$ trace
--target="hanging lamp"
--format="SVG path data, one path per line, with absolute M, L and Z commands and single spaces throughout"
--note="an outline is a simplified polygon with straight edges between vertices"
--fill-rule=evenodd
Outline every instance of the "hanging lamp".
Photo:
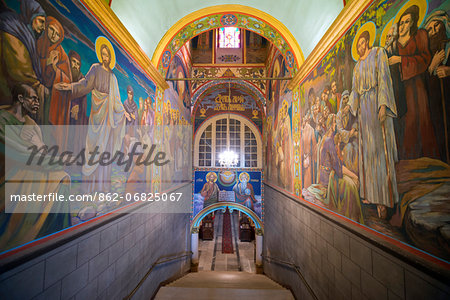
M 228 101 L 227 112 L 228 110 L 227 117 L 227 150 L 223 151 L 219 154 L 219 163 L 221 167 L 227 168 L 231 168 L 236 167 L 239 161 L 238 155 L 234 152 L 235 151 L 230 150 L 230 114 L 229 107 L 231 103 L 231 80 L 229 81 L 228 92 Z

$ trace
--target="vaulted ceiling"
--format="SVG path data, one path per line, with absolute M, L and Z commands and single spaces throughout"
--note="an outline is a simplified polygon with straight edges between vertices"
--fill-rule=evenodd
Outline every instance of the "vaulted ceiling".
M 151 58 L 160 40 L 172 26 L 188 14 L 210 6 L 228 4 L 239 4 L 255 8 L 271 15 L 286 26 L 299 45 L 305 58 L 309 55 L 322 36 L 343 8 L 343 0 L 284 0 L 280 1 L 272 0 L 233 0 L 229 1 L 213 0 L 137 0 L 130 1 L 122 0 L 112 0 L 111 8 L 142 48 L 147 55 Z

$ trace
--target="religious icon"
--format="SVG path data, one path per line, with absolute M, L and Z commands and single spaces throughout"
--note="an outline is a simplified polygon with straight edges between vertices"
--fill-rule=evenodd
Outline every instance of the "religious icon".
M 208 206 L 217 202 L 218 201 L 219 191 L 220 191 L 218 186 L 216 182 L 218 178 L 217 179 L 217 174 L 214 172 L 208 172 L 206 176 L 206 181 L 207 181 L 204 185 L 200 193 L 203 198 L 204 204 L 203 206 L 204 208 Z
M 239 176 L 239 183 L 237 183 L 233 188 L 234 193 L 235 191 L 236 202 L 241 204 L 253 210 L 254 210 L 254 204 L 257 202 L 255 198 L 253 187 L 250 183 L 250 175 L 246 172 L 242 172 Z

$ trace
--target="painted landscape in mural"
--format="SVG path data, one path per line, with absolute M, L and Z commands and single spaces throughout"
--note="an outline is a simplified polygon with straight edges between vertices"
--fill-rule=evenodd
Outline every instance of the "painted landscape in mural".
M 193 202 L 193 216 L 197 215 L 202 209 L 219 202 L 234 202 L 245 206 L 252 210 L 262 219 L 262 200 L 261 171 L 243 171 L 210 169 L 212 170 L 196 170 L 194 176 L 195 181 L 194 185 Z
M 272 80 L 267 90 L 268 95 L 267 110 L 265 124 L 265 134 L 264 141 L 266 150 L 264 163 L 265 167 L 266 180 L 288 191 L 292 191 L 293 185 L 293 178 L 292 173 L 293 169 L 292 142 L 292 124 L 291 120 L 292 112 L 292 92 L 286 90 L 287 80 Z M 278 55 L 274 60 L 273 64 L 269 73 L 269 77 L 288 77 L 290 74 L 282 55 Z
M 79 1 L 44 1 L 25 0 L 20 1 L 8 1 L 8 5 L 1 1 L 0 25 L 3 63 L 0 69 L 1 125 L 31 125 L 31 131 L 18 131 L 7 137 L 3 126 L 1 134 L 2 150 L 2 168 L 5 163 L 5 143 L 9 141 L 17 147 L 11 150 L 19 156 L 29 145 L 46 146 L 48 142 L 43 134 L 45 125 L 72 125 L 68 127 L 57 127 L 52 136 L 52 142 L 60 146 L 72 144 L 72 149 L 90 151 L 95 149 L 124 152 L 135 151 L 145 155 L 150 149 L 139 149 L 139 143 L 152 144 L 155 119 L 155 85 L 134 60 L 95 20 Z M 5 175 L 11 181 L 32 178 L 38 181 L 36 188 L 48 193 L 53 192 L 61 194 L 92 194 L 96 192 L 106 192 L 122 194 L 128 191 L 151 192 L 152 167 L 132 163 L 129 169 L 120 168 L 115 164 L 74 166 L 42 170 L 7 168 Z M 0 216 L 0 253 L 36 239 L 78 224 L 127 204 L 123 198 L 116 201 L 66 202 L 62 204 L 50 204 L 43 208 L 46 213 L 24 214 L 4 214 L 4 204 L 5 182 L 1 182 L 2 210 Z M 180 103 L 189 103 L 189 90 L 178 86 L 170 111 L 182 122 L 187 123 L 189 114 L 189 105 L 180 106 Z M 32 185 L 19 184 L 7 193 L 23 194 L 30 190 Z M 16 208 L 24 208 L 24 203 Z M 63 212 L 57 214 L 47 212 Z
M 407 1 L 375 1 L 337 43 L 299 87 L 300 101 L 302 180 L 303 195 L 305 199 L 332 210 L 348 218 L 449 261 L 450 257 L 450 239 L 448 235 L 450 220 L 450 165 L 448 136 L 450 127 L 450 25 L 449 20 L 450 2 L 437 0 L 411 0 Z

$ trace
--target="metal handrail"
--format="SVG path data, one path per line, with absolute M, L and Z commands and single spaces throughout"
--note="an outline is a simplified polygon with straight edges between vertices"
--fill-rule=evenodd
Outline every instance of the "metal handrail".
M 145 281 L 156 266 L 162 264 L 185 257 L 187 257 L 193 254 L 193 253 L 194 252 L 190 251 L 188 252 L 184 252 L 175 256 L 176 255 L 170 256 L 162 256 L 157 259 L 152 265 L 144 276 L 133 290 L 127 296 L 122 299 L 125 300 L 130 300 Z
M 286 265 L 293 268 L 304 284 L 308 290 L 311 296 L 316 300 L 318 300 L 318 298 L 311 287 L 310 286 L 307 282 L 300 270 L 300 267 L 290 262 L 264 255 L 261 256 L 269 263 L 272 261 L 273 261 L 280 264 Z

